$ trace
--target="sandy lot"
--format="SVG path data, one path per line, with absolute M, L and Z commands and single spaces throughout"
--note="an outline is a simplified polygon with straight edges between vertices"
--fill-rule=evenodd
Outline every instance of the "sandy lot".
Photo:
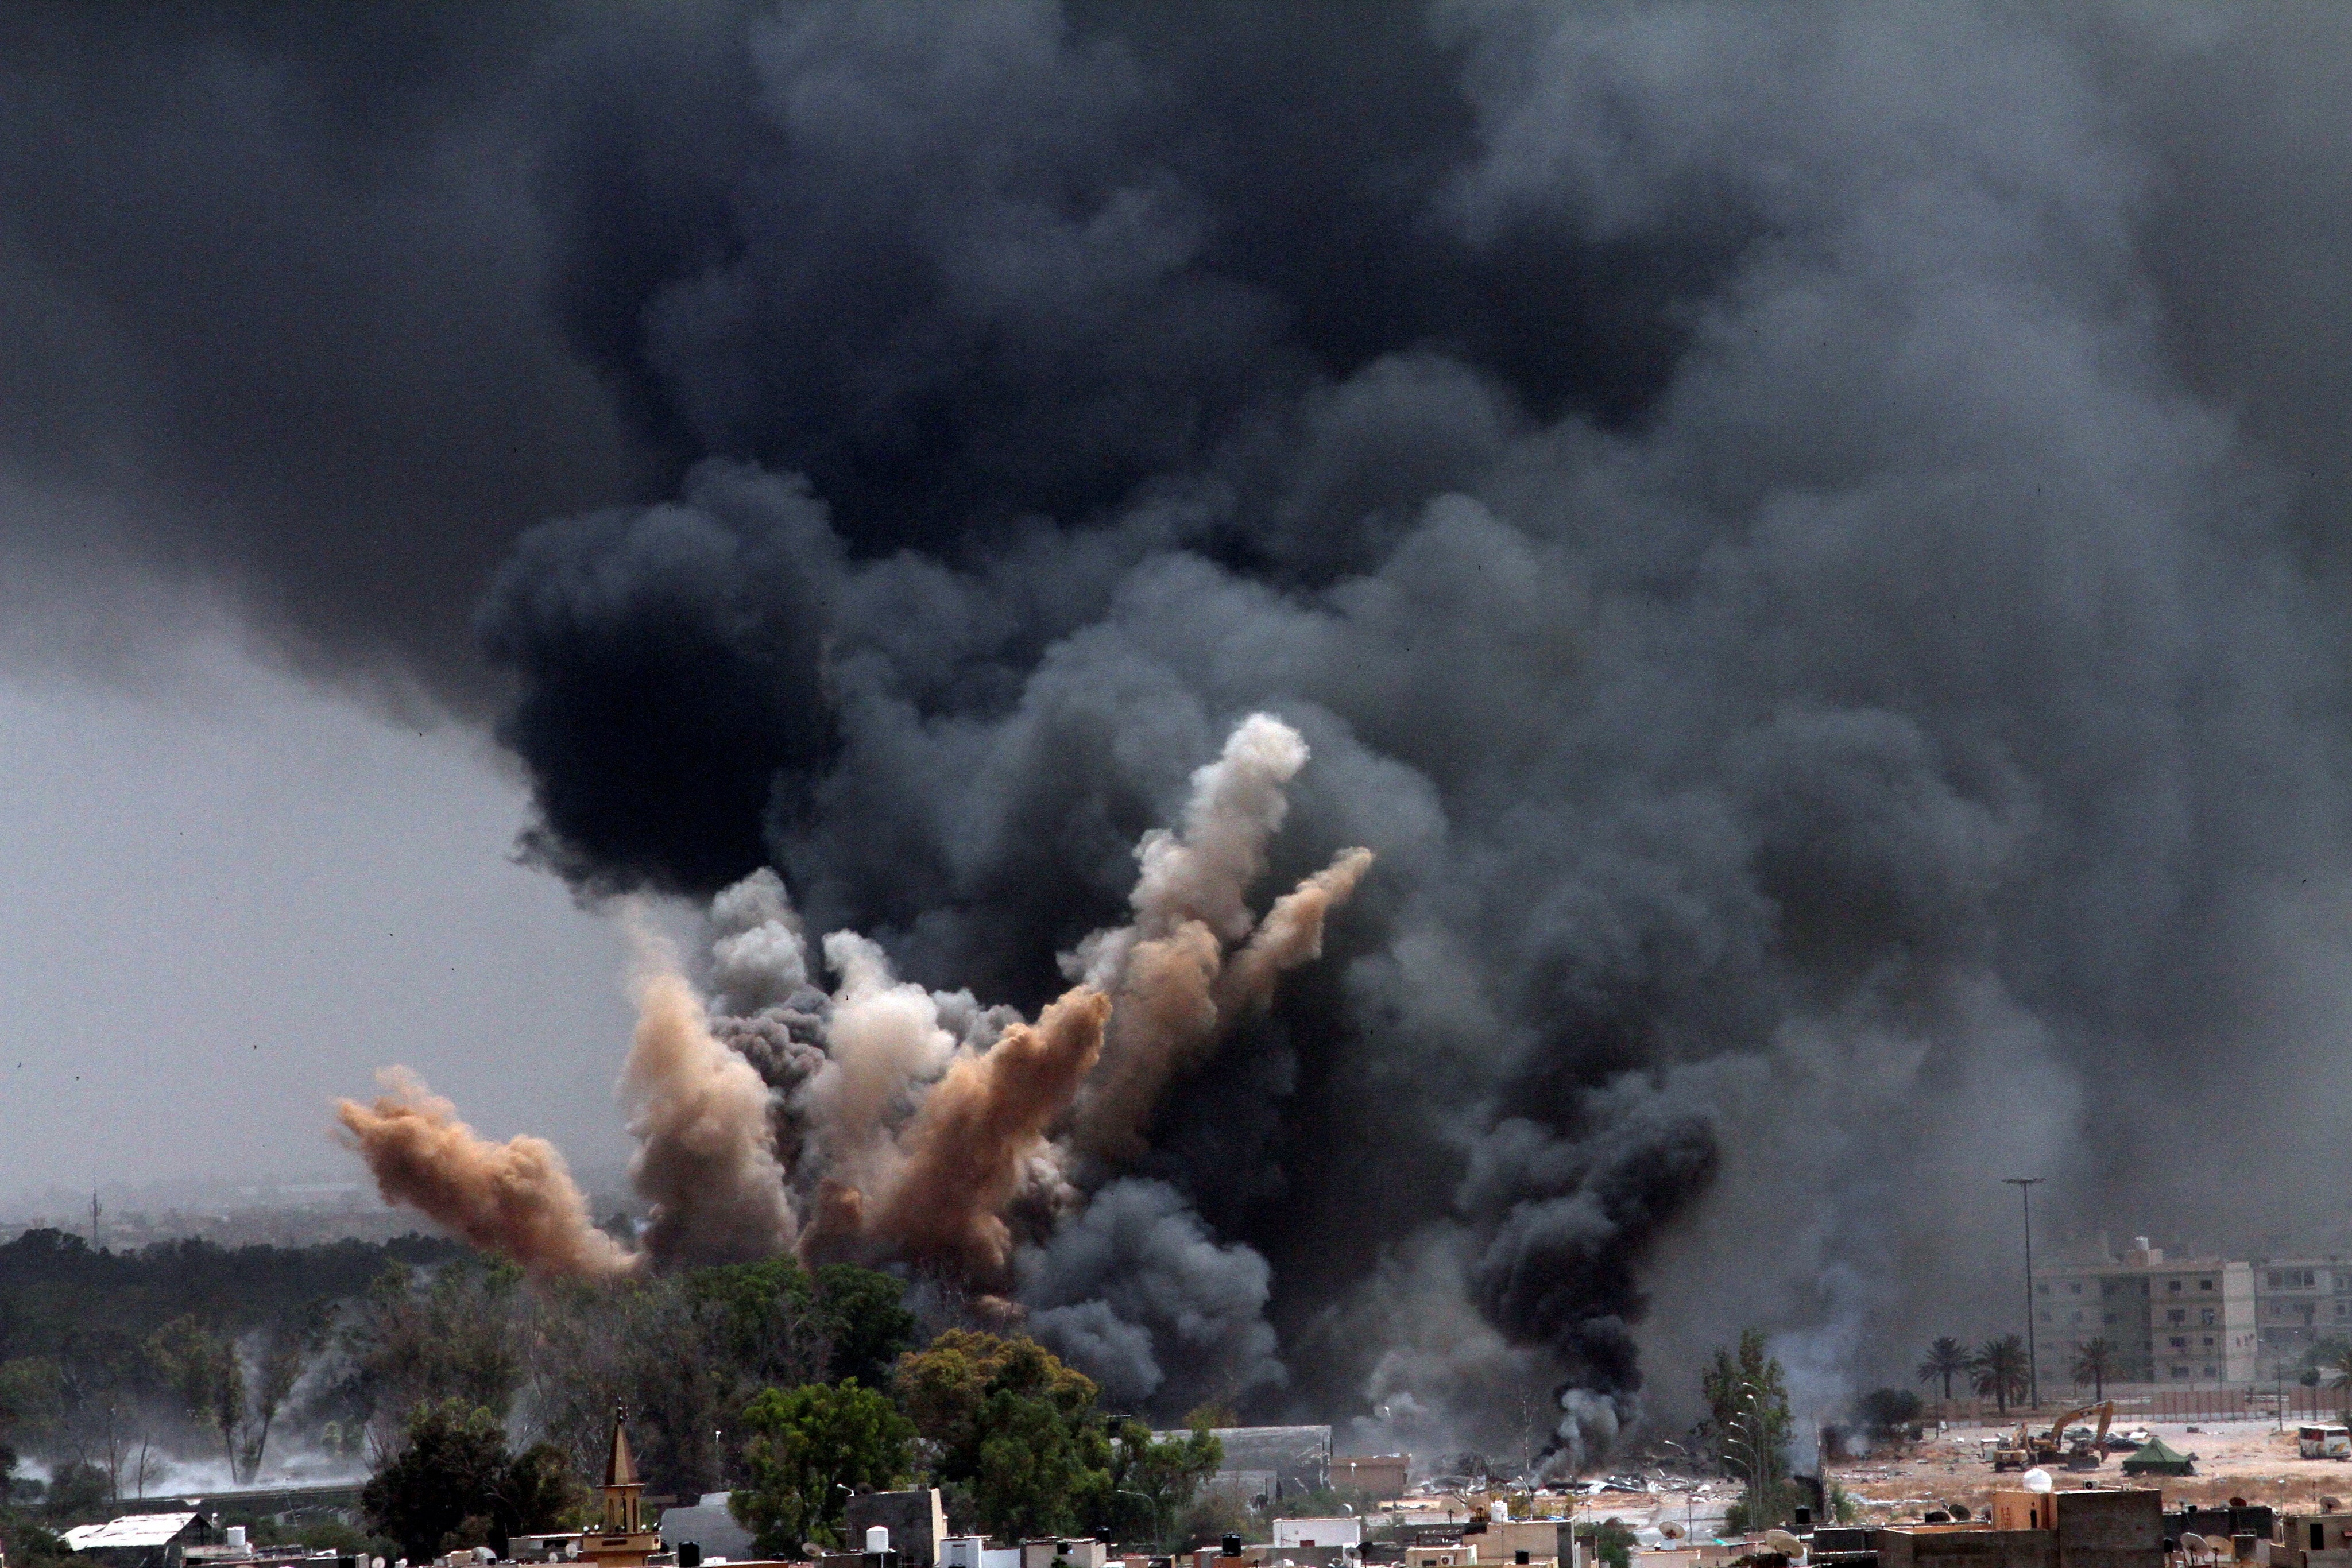
M 2352 1501 L 2352 1462 L 2300 1459 L 2292 1424 L 2282 1433 L 2272 1419 L 2150 1424 L 2146 1428 L 2176 1450 L 2194 1456 L 2198 1474 L 2185 1478 L 2151 1478 L 2128 1482 L 2119 1469 L 2123 1456 L 2110 1456 L 2096 1472 L 2055 1471 L 2062 1488 L 2095 1479 L 2105 1486 L 2156 1484 L 2162 1489 L 2168 1507 L 2179 1501 L 2224 1502 L 2234 1496 L 2286 1508 L 2305 1507 L 2327 1495 Z M 1872 1460 L 1831 1467 L 1833 1478 L 1866 1504 L 1869 1518 L 1902 1517 L 1941 1503 L 1963 1502 L 1973 1511 L 1986 1501 L 1997 1480 L 2005 1488 L 2016 1485 L 2016 1473 L 1993 1474 L 1984 1441 L 1999 1435 L 2000 1427 L 1959 1427 L 1921 1445 L 1915 1455 L 1897 1461 Z

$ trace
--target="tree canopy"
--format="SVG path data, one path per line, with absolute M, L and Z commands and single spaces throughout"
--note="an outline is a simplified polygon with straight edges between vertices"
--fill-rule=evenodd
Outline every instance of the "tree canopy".
M 849 1378 L 837 1385 L 809 1385 L 789 1389 L 769 1388 L 751 1402 L 740 1419 L 751 1436 L 743 1452 L 750 1482 L 731 1495 L 730 1511 L 754 1535 L 756 1548 L 765 1558 L 799 1558 L 804 1542 L 838 1547 L 844 1500 L 849 1493 L 898 1489 L 908 1484 L 913 1469 L 916 1430 L 885 1395 Z
M 1097 1409 L 1097 1386 L 1032 1340 L 958 1329 L 943 1333 L 927 1348 L 901 1358 L 895 1379 L 896 1393 L 928 1448 L 932 1471 L 961 1508 L 984 1532 L 1019 1539 L 1076 1532 L 1106 1512 L 1112 1489 L 1110 1442 Z
M 504 1550 L 512 1533 L 557 1528 L 579 1509 L 583 1495 L 562 1452 L 548 1445 L 537 1445 L 520 1455 L 508 1454 L 502 1425 L 490 1410 L 453 1399 L 418 1407 L 406 1426 L 404 1441 L 362 1489 L 361 1504 L 373 1530 L 397 1542 L 411 1563 L 424 1562 L 447 1551 L 478 1544 Z

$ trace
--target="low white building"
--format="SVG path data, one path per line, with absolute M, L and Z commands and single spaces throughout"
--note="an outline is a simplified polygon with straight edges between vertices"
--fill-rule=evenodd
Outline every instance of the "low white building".
M 1273 1546 L 1277 1550 L 1323 1546 L 1361 1547 L 1362 1522 L 1360 1517 L 1338 1517 L 1277 1519 L 1272 1522 Z
M 79 1526 L 66 1531 L 61 1540 L 77 1555 L 89 1555 L 112 1568 L 181 1568 L 187 1547 L 212 1543 L 214 1533 L 202 1513 L 194 1511 L 124 1515 L 101 1524 Z

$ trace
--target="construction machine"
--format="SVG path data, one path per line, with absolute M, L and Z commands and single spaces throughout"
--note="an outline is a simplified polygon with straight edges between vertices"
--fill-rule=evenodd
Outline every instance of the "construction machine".
M 1996 1472 L 2063 1462 L 2071 1469 L 2095 1469 L 2103 1463 L 2105 1440 L 2115 1414 L 2115 1403 L 2110 1399 L 2063 1412 L 2045 1433 L 2034 1433 L 2022 1419 L 2015 1433 L 1994 1448 L 1992 1467 Z M 2077 1437 L 2069 1442 L 2065 1430 L 2072 1422 L 2095 1415 L 2099 1417 L 2095 1434 L 2088 1437 Z

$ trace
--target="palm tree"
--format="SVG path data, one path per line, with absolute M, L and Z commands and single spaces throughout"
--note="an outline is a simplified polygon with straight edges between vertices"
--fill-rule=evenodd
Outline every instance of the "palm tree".
M 2115 1372 L 2115 1349 L 2102 1336 L 2084 1343 L 2078 1349 L 2070 1368 L 2070 1375 L 2076 1385 L 2087 1380 L 2094 1383 L 2094 1400 L 2104 1400 L 2104 1379 Z
M 1916 1379 L 1924 1384 L 1940 1382 L 1944 1400 L 1948 1403 L 1952 1399 L 1952 1379 L 1970 1370 L 1970 1355 L 1959 1341 L 1950 1335 L 1935 1339 L 1927 1348 L 1927 1354 L 1916 1370 Z
M 1998 1411 L 2005 1416 L 2009 1401 L 2024 1396 L 2029 1376 L 2025 1346 L 2021 1336 L 2011 1334 L 1986 1342 L 1970 1359 L 1969 1368 L 1975 1391 L 1979 1396 L 1990 1396 L 1995 1398 Z

